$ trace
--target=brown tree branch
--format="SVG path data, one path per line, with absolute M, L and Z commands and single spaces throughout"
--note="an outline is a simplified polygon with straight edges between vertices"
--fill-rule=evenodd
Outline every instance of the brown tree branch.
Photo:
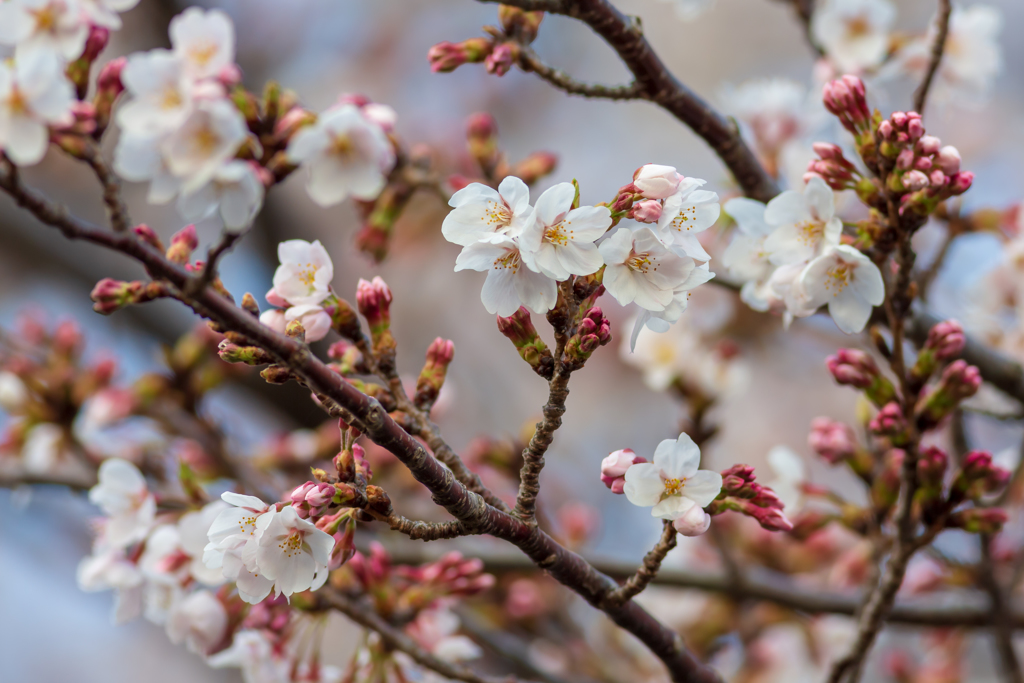
M 520 49 L 519 65 L 523 70 L 535 73 L 540 77 L 555 87 L 569 94 L 578 95 L 588 98 L 619 100 L 629 100 L 644 99 L 639 85 L 635 81 L 629 85 L 611 86 L 584 83 L 574 79 L 566 73 L 545 63 L 532 48 L 523 44 Z
M 643 560 L 643 564 L 620 588 L 608 595 L 606 599 L 609 604 L 619 604 L 634 597 L 642 592 L 655 578 L 660 570 L 661 564 L 669 552 L 677 546 L 677 533 L 671 520 L 665 520 L 662 535 L 659 541 L 652 550 L 647 553 Z
M 923 80 L 914 95 L 914 110 L 923 115 L 929 91 L 942 60 L 948 37 L 950 17 L 952 10 L 952 0 L 939 0 L 939 9 L 937 17 L 937 32 L 932 47 L 929 63 Z
M 310 389 L 331 399 L 354 417 L 352 424 L 379 445 L 394 454 L 431 493 L 433 500 L 464 524 L 468 533 L 490 534 L 516 546 L 550 575 L 600 609 L 606 595 L 617 588 L 615 582 L 592 567 L 581 557 L 558 544 L 545 532 L 493 507 L 465 487 L 411 435 L 401 428 L 376 400 L 361 393 L 313 355 L 306 345 L 276 332 L 208 287 L 186 303 L 196 312 L 251 340 L 306 382 Z M 68 215 L 66 211 L 21 184 L 9 167 L 0 169 L 0 188 L 43 223 L 58 229 L 69 239 L 85 240 L 123 253 L 143 264 L 151 276 L 183 290 L 194 276 L 131 233 L 108 233 L 91 224 Z M 717 683 L 721 680 L 714 670 L 700 662 L 684 646 L 679 635 L 662 624 L 633 601 L 602 609 L 615 623 L 638 638 L 665 664 L 673 681 L 680 683 Z
M 766 203 L 779 192 L 777 184 L 760 163 L 754 153 L 743 140 L 735 123 L 714 110 L 711 106 L 679 81 L 666 67 L 644 36 L 638 22 L 622 13 L 607 0 L 479 0 L 483 2 L 499 2 L 530 11 L 541 11 L 568 16 L 586 24 L 615 50 L 634 77 L 636 86 L 641 96 L 665 109 L 707 142 L 731 172 L 746 195 Z

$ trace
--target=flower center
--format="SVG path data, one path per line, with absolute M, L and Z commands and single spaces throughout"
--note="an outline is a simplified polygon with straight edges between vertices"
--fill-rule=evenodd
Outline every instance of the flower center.
M 59 17 L 59 8 L 57 3 L 52 3 L 41 9 L 29 11 L 34 16 L 36 24 L 36 31 L 40 33 L 55 31 Z
M 566 232 L 566 227 L 572 222 L 566 221 L 561 221 L 544 229 L 544 241 L 562 246 L 566 246 L 572 238 L 574 231 L 570 229 Z
M 672 478 L 663 480 L 664 486 L 664 496 L 666 497 L 678 495 L 681 493 L 685 485 L 686 479 L 685 477 L 681 478 Z
M 492 202 L 488 202 L 487 210 L 486 208 L 481 219 L 490 226 L 500 226 L 505 227 L 509 225 L 512 219 L 512 211 L 505 202 Z
M 180 108 L 184 102 L 182 95 L 176 86 L 168 86 L 163 92 L 160 104 L 161 108 L 165 110 L 170 110 Z
M 188 53 L 191 60 L 197 65 L 204 68 L 218 52 L 218 46 L 212 42 L 202 42 L 193 45 L 188 49 Z
M 824 232 L 824 223 L 816 221 L 804 221 L 796 225 L 798 236 L 798 241 L 805 245 L 813 245 L 819 241 Z
M 210 127 L 204 127 L 197 132 L 194 139 L 196 148 L 203 156 L 211 156 L 216 150 L 219 144 L 220 140 L 219 136 Z
M 253 535 L 255 528 L 256 515 L 252 515 L 250 516 L 241 518 L 239 521 L 239 526 L 241 533 L 246 534 Z
M 833 296 L 837 296 L 852 282 L 854 267 L 850 264 L 841 261 L 830 268 L 827 272 L 824 285 L 827 290 L 832 291 Z
M 673 219 L 672 226 L 676 231 L 682 232 L 685 228 L 686 232 L 690 230 L 688 223 L 695 220 L 696 206 L 690 206 L 681 209 Z
M 314 287 L 317 270 L 316 266 L 311 263 L 306 263 L 299 272 L 298 275 L 299 280 L 305 285 L 310 288 Z
M 651 270 L 657 271 L 657 264 L 651 256 L 649 252 L 643 252 L 639 254 L 632 251 L 630 257 L 626 260 L 625 265 L 634 271 L 638 271 L 643 274 L 647 274 Z
M 302 552 L 303 540 L 302 532 L 294 531 L 279 543 L 278 547 L 283 551 L 285 556 L 289 558 L 296 556 Z
M 16 85 L 12 89 L 7 100 L 7 104 L 12 116 L 26 115 L 29 109 L 27 100 Z
M 848 38 L 853 39 L 864 37 L 871 32 L 871 24 L 868 18 L 864 13 L 856 16 L 846 19 L 846 29 Z
M 346 134 L 341 134 L 333 138 L 331 149 L 333 153 L 343 157 L 347 157 L 353 153 L 355 148 L 352 140 L 350 136 Z
M 504 255 L 494 260 L 493 268 L 498 269 L 511 269 L 514 275 L 518 271 L 521 261 L 520 253 L 518 249 L 514 250 L 511 250 Z

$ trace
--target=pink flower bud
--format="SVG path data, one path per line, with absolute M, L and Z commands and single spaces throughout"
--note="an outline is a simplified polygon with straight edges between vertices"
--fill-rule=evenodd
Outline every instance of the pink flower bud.
M 294 321 L 299 321 L 304 329 L 306 342 L 314 342 L 324 338 L 331 331 L 332 320 L 330 314 L 318 305 L 303 305 L 289 308 L 284 313 L 285 325 Z
M 454 343 L 450 340 L 446 340 L 438 336 L 431 344 L 428 348 L 426 356 L 427 361 L 435 365 L 446 366 L 452 362 L 454 355 Z
M 956 147 L 952 146 L 945 146 L 940 149 L 935 158 L 937 166 L 947 175 L 951 176 L 956 174 L 960 171 L 961 158 L 960 154 Z
M 894 401 L 885 405 L 875 416 L 869 423 L 869 428 L 874 432 L 881 435 L 892 435 L 901 433 L 906 426 L 904 417 L 900 405 Z
M 951 176 L 949 185 L 947 186 L 950 194 L 954 196 L 962 194 L 968 190 L 973 183 L 974 173 L 967 171 L 962 171 Z
M 915 146 L 915 147 L 919 155 L 930 156 L 939 152 L 941 147 L 941 142 L 936 136 L 925 135 L 919 139 Z
M 936 324 L 929 332 L 925 346 L 933 351 L 937 360 L 941 361 L 950 360 L 960 355 L 966 344 L 966 339 L 964 331 L 960 323 L 955 320 L 948 320 Z
M 695 537 L 703 534 L 710 528 L 711 518 L 699 505 L 694 504 L 682 515 L 673 521 L 673 526 L 677 532 L 684 536 L 691 537 Z
M 893 138 L 894 134 L 893 124 L 888 120 L 883 120 L 879 125 L 878 130 L 879 134 L 883 139 L 890 140 Z
M 162 252 L 164 251 L 164 247 L 161 241 L 155 232 L 147 225 L 141 224 L 134 227 L 132 231 L 141 240 L 147 243 Z
M 933 163 L 931 157 L 919 157 L 914 160 L 913 169 L 925 172 L 929 171 L 932 167 Z
M 817 142 L 813 143 L 813 151 L 822 159 L 834 159 L 836 160 L 843 159 L 843 152 L 839 146 L 831 143 L 821 142 Z
M 894 127 L 898 130 L 904 130 L 906 126 L 908 121 L 907 114 L 903 112 L 894 112 L 890 118 Z
M 839 349 L 835 355 L 829 357 L 826 361 L 827 367 L 839 384 L 850 385 L 860 388 L 866 388 L 871 385 L 875 377 L 879 375 L 879 371 L 873 359 L 865 352 L 853 349 Z
M 91 63 L 95 61 L 108 44 L 110 36 L 110 29 L 101 26 L 93 25 L 89 28 L 89 32 L 81 59 Z
M 518 46 L 516 43 L 507 42 L 497 45 L 485 59 L 485 67 L 488 72 L 500 76 L 505 75 L 511 68 L 518 58 Z
M 271 309 L 262 313 L 259 319 L 262 324 L 279 333 L 283 334 L 286 328 L 287 324 L 284 311 L 277 309 Z
M 646 164 L 638 169 L 634 174 L 633 186 L 645 199 L 654 200 L 666 199 L 675 192 L 683 178 L 676 170 L 675 167 L 655 164 Z
M 356 300 L 360 311 L 372 329 L 376 327 L 389 325 L 390 321 L 389 307 L 393 299 L 391 291 L 385 282 L 379 275 L 371 281 L 360 279 L 357 286 Z
M 925 129 L 919 115 L 915 118 L 911 118 L 911 115 L 915 112 L 908 113 L 907 132 L 911 141 L 916 141 L 924 137 Z
M 941 188 L 949 181 L 947 177 L 940 169 L 933 169 L 928 176 L 929 182 L 932 187 Z
M 492 41 L 484 38 L 476 38 L 467 40 L 457 44 L 448 42 L 439 43 L 430 48 L 427 55 L 433 72 L 449 72 L 466 63 L 480 63 L 490 54 L 492 47 Z
M 265 298 L 270 305 L 280 308 L 286 308 L 290 306 L 290 304 L 285 298 L 278 294 L 274 288 L 272 288 L 266 293 Z
M 856 437 L 852 428 L 847 424 L 824 417 L 818 417 L 811 421 L 811 428 L 808 438 L 808 444 L 814 452 L 831 464 L 836 464 L 853 456 L 856 448 Z
M 645 462 L 644 458 L 640 458 L 630 449 L 622 449 L 611 453 L 602 460 L 601 465 L 601 474 L 602 480 L 606 485 L 610 485 L 605 479 L 612 480 L 623 476 L 628 468 L 638 462 Z
M 243 76 L 241 69 L 237 64 L 228 64 L 221 69 L 216 75 L 216 79 L 225 89 L 229 89 L 241 83 Z
M 910 191 L 917 191 L 925 188 L 929 186 L 929 177 L 922 172 L 917 170 L 913 170 L 908 172 L 903 176 L 902 180 L 904 187 Z
M 305 502 L 309 504 L 311 508 L 320 508 L 329 505 L 335 494 L 335 487 L 327 483 L 321 482 L 316 484 L 305 493 Z
M 967 364 L 965 360 L 956 360 L 949 365 L 943 373 L 941 383 L 947 391 L 959 400 L 973 396 L 981 386 L 982 380 L 978 368 Z
M 915 157 L 914 151 L 908 148 L 901 151 L 897 157 L 896 162 L 897 168 L 901 170 L 909 170 L 913 165 Z
M 471 115 L 466 121 L 467 137 L 471 140 L 489 141 L 497 135 L 497 122 L 491 114 L 484 112 L 478 112 Z
M 304 502 L 308 492 L 315 489 L 318 483 L 309 481 L 300 485 L 293 490 L 289 497 L 292 503 L 296 505 L 300 505 Z
M 632 216 L 634 220 L 643 223 L 657 223 L 661 216 L 663 208 L 661 201 L 651 199 L 634 204 Z

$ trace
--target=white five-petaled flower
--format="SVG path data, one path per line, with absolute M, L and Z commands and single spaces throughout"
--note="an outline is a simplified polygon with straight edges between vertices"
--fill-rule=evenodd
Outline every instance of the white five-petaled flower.
M 445 218 L 442 225 L 442 235 L 450 242 L 463 246 L 468 246 L 491 234 L 503 234 L 509 237 L 518 237 L 525 226 L 533 220 L 533 210 L 529 203 L 529 189 L 522 180 L 514 176 L 507 176 L 500 183 L 497 191 L 487 185 L 472 183 L 453 194 L 448 203 L 454 208 Z
M 245 142 L 248 132 L 244 118 L 231 101 L 225 99 L 197 100 L 192 111 L 182 124 L 161 143 L 161 150 L 167 167 L 173 175 L 183 179 L 182 191 L 186 193 L 194 192 L 212 180 L 223 165 L 233 158 L 241 145 Z
M 65 76 L 62 62 L 56 54 L 46 51 L 38 51 L 17 56 L 13 62 L 0 61 L 0 149 L 15 165 L 24 166 L 34 165 L 44 158 L 49 142 L 49 126 L 71 122 L 71 107 L 74 101 L 73 88 Z
M 326 250 L 318 240 L 311 243 L 302 240 L 295 239 L 281 242 L 278 247 L 278 256 L 280 264 L 275 272 L 273 280 L 273 291 L 293 306 L 319 304 L 330 294 L 330 284 L 334 274 L 332 261 Z
M 208 569 L 222 569 L 224 578 L 235 582 L 240 595 L 247 603 L 256 604 L 268 596 L 274 583 L 258 571 L 256 561 L 259 540 L 270 518 L 276 514 L 275 509 L 268 506 L 258 498 L 225 491 L 221 496 L 222 500 L 233 507 L 221 511 L 208 529 L 208 543 L 204 549 L 203 560 Z M 257 520 L 264 520 L 262 527 L 257 525 Z
M 676 288 L 686 281 L 694 267 L 692 258 L 678 256 L 667 248 L 648 227 L 634 231 L 621 226 L 598 246 L 606 265 L 603 283 L 609 293 L 622 305 L 635 303 L 642 308 L 652 311 L 663 311 L 674 300 Z
M 656 449 L 652 462 L 635 464 L 626 470 L 624 492 L 629 502 L 641 507 L 652 507 L 652 516 L 668 520 L 674 520 L 686 514 L 694 506 L 701 508 L 708 506 L 720 493 L 723 479 L 719 473 L 707 470 L 699 470 L 700 450 L 687 434 L 681 433 L 677 440 L 668 439 L 661 442 Z
M 830 246 L 820 256 L 809 263 L 801 275 L 799 283 L 807 297 L 808 307 L 813 309 L 826 304 L 833 319 L 841 330 L 848 334 L 861 331 L 870 317 L 873 307 L 881 304 L 884 298 L 884 285 L 880 271 L 869 258 L 853 247 L 846 245 Z
M 232 160 L 218 168 L 208 183 L 190 193 L 180 195 L 177 206 L 180 213 L 188 221 L 193 223 L 209 216 L 218 210 L 227 232 L 238 233 L 244 231 L 253 221 L 262 205 L 264 194 L 264 187 L 252 165 L 242 160 Z
M 541 273 L 533 271 L 525 261 L 518 240 L 499 234 L 495 235 L 464 248 L 456 260 L 455 271 L 470 269 L 488 273 L 481 292 L 481 299 L 488 312 L 503 317 L 511 316 L 521 305 L 538 314 L 547 313 L 557 302 L 557 286 L 554 280 Z
M 68 61 L 76 59 L 82 54 L 89 32 L 89 23 L 78 0 L 8 0 L 0 3 L 0 44 L 16 47 L 16 54 L 22 55 L 35 50 L 49 51 Z
M 194 79 L 214 78 L 225 68 L 233 64 L 235 56 L 235 39 L 234 30 L 231 20 L 223 11 L 215 9 L 207 11 L 197 7 L 191 7 L 172 19 L 169 26 L 170 38 L 174 53 L 182 61 L 186 73 Z
M 190 651 L 200 655 L 205 655 L 218 645 L 224 637 L 228 624 L 228 617 L 226 609 L 213 593 L 207 590 L 198 590 L 177 602 L 171 609 L 167 617 L 166 628 L 169 639 L 175 644 L 185 643 Z
M 122 83 L 131 99 L 120 106 L 117 113 L 118 124 L 127 131 L 142 133 L 158 134 L 172 131 L 182 124 L 192 110 L 194 82 L 186 76 L 183 62 L 172 52 L 160 48 L 130 55 L 121 74 Z
M 802 192 L 794 190 L 784 192 L 770 201 L 765 209 L 764 220 L 773 230 L 764 241 L 764 248 L 770 255 L 771 263 L 778 265 L 785 265 L 809 260 L 821 253 L 824 248 L 838 244 L 843 222 L 835 215 L 835 201 L 832 189 L 820 177 L 810 177 Z
M 145 479 L 136 466 L 125 460 L 115 458 L 106 460 L 101 465 L 98 472 L 98 483 L 89 492 L 89 500 L 100 508 L 107 516 L 104 532 L 105 539 L 113 547 L 124 547 L 145 538 L 154 521 L 156 509 L 155 499 L 148 489 Z
M 683 178 L 675 192 L 665 200 L 662 213 L 658 221 L 656 233 L 663 243 L 672 248 L 675 253 L 703 261 L 710 261 L 710 256 L 702 246 L 697 235 L 714 225 L 720 214 L 720 207 L 717 193 L 699 189 L 706 181 L 693 178 Z
M 812 33 L 814 39 L 842 72 L 857 72 L 878 66 L 886 56 L 889 45 L 889 34 L 896 17 L 896 10 L 889 0 L 825 0 L 815 6 L 812 22 Z
M 288 596 L 296 592 L 316 590 L 323 585 L 329 574 L 328 565 L 335 542 L 332 536 L 319 529 L 310 521 L 300 518 L 294 508 L 289 506 L 274 515 L 260 517 L 255 524 L 262 530 L 256 553 L 256 564 L 262 575 L 271 580 L 276 594 Z
M 525 227 L 519 239 L 524 257 L 531 268 L 559 281 L 565 280 L 572 275 L 588 275 L 597 271 L 603 263 L 601 256 L 594 242 L 605 233 L 611 224 L 610 210 L 606 207 L 586 206 L 572 209 L 576 188 L 570 183 L 560 183 L 545 191 L 536 202 L 533 222 Z
M 342 104 L 322 113 L 315 124 L 302 129 L 291 139 L 287 151 L 290 161 L 307 167 L 309 175 L 307 189 L 312 199 L 323 207 L 341 202 L 350 195 L 363 200 L 372 200 L 385 188 L 387 175 L 395 164 L 394 149 L 381 127 L 366 117 L 359 108 L 352 104 Z

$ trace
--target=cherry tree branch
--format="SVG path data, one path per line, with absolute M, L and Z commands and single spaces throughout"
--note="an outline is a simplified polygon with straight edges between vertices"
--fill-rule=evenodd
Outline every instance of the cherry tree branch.
M 430 491 L 433 500 L 464 525 L 468 533 L 493 535 L 516 546 L 551 576 L 606 613 L 615 623 L 638 638 L 665 664 L 673 681 L 680 683 L 719 683 L 719 675 L 687 650 L 678 634 L 664 625 L 632 601 L 619 606 L 602 606 L 607 595 L 618 587 L 615 582 L 536 527 L 487 504 L 481 496 L 467 489 L 410 434 L 400 427 L 378 401 L 361 393 L 316 357 L 305 344 L 274 331 L 209 287 L 192 297 L 182 297 L 185 303 L 199 314 L 218 323 L 223 328 L 243 335 L 304 381 L 316 393 L 328 397 L 353 416 L 351 423 L 377 444 L 394 454 L 409 470 L 413 477 Z M 169 261 L 163 254 L 131 233 L 108 233 L 89 223 L 68 215 L 67 211 L 22 185 L 9 166 L 0 168 L 0 188 L 43 223 L 59 230 L 66 238 L 87 241 L 125 254 L 141 263 L 152 277 L 164 280 L 171 286 L 183 291 L 194 276 L 182 267 Z
M 665 520 L 662 535 L 659 541 L 652 550 L 647 553 L 643 560 L 643 565 L 622 586 L 607 597 L 607 601 L 611 604 L 619 604 L 634 597 L 642 592 L 655 578 L 660 570 L 661 564 L 669 552 L 677 546 L 677 532 L 670 520 Z
M 120 191 L 120 182 L 105 161 L 98 146 L 89 142 L 83 153 L 82 158 L 90 167 L 102 186 L 103 192 L 103 200 L 106 207 L 112 229 L 116 232 L 127 232 L 132 224 L 127 208 L 123 201 Z
M 950 19 L 952 10 L 952 0 L 939 0 L 939 9 L 937 17 L 937 31 L 932 47 L 928 66 L 923 80 L 914 95 L 914 107 L 917 112 L 923 115 L 929 91 L 942 60 L 948 37 Z
M 482 2 L 499 2 L 529 11 L 541 11 L 568 16 L 586 24 L 616 52 L 633 75 L 641 98 L 655 103 L 673 115 L 708 143 L 731 172 L 748 197 L 767 202 L 779 192 L 777 184 L 742 138 L 736 124 L 719 113 L 675 77 L 661 60 L 644 36 L 639 22 L 623 14 L 607 0 L 478 0 Z

